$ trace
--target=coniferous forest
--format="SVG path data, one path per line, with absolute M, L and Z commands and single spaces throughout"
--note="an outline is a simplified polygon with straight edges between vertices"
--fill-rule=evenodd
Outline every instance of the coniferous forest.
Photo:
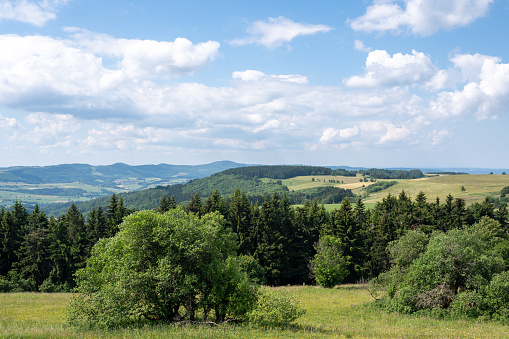
M 487 199 L 481 203 L 476 203 L 467 208 L 463 200 L 449 196 L 443 201 L 428 198 L 422 192 L 413 200 L 403 191 L 398 196 L 388 195 L 372 209 L 366 209 L 360 199 L 354 203 L 345 198 L 339 208 L 330 212 L 316 201 L 306 201 L 302 206 L 293 207 L 285 193 L 274 192 L 271 196 L 266 195 L 261 203 L 250 201 L 245 193 L 238 188 L 232 196 L 221 196 L 217 190 L 204 200 L 196 193 L 185 206 L 177 205 L 173 196 L 163 196 L 156 211 L 162 213 L 174 208 L 181 208 L 200 217 L 213 212 L 218 213 L 225 219 L 226 225 L 236 233 L 239 246 L 237 254 L 251 257 L 260 282 L 273 286 L 315 283 L 317 271 L 313 269 L 322 237 L 331 237 L 338 240 L 345 270 L 339 282 L 356 282 L 373 278 L 395 266 L 388 246 L 411 230 L 428 235 L 471 226 L 486 218 L 492 219 L 498 222 L 505 235 L 509 233 L 508 213 L 504 206 L 497 208 Z M 97 206 L 84 216 L 73 203 L 61 217 L 48 216 L 36 206 L 30 213 L 20 201 L 11 208 L 0 210 L 0 291 L 69 291 L 75 286 L 74 274 L 79 268 L 83 268 L 93 246 L 99 239 L 114 236 L 124 217 L 133 212 L 125 208 L 122 200 L 113 195 L 105 209 Z

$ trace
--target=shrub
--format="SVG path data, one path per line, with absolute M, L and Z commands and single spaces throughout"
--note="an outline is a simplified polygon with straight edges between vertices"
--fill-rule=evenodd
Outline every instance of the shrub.
M 264 289 L 259 293 L 255 307 L 248 316 L 250 321 L 261 326 L 270 327 L 285 327 L 291 324 L 299 317 L 305 314 L 305 310 L 301 308 L 300 303 L 293 295 L 281 290 Z
M 310 264 L 312 273 L 318 285 L 328 288 L 331 288 L 341 283 L 348 274 L 347 267 L 349 263 L 349 258 L 343 255 L 342 243 L 340 239 L 329 235 L 325 235 L 320 238 L 315 248 L 317 253 Z
M 484 315 L 486 307 L 486 301 L 481 293 L 474 291 L 465 291 L 457 294 L 452 302 L 450 307 L 452 315 L 462 318 L 465 317 L 472 318 L 476 318 L 480 316 Z
M 493 314 L 500 318 L 509 318 L 509 273 L 504 271 L 507 266 L 507 242 L 506 237 L 498 222 L 484 217 L 479 223 L 465 229 L 454 229 L 445 233 L 437 232 L 431 235 L 428 243 L 425 234 L 414 231 L 410 231 L 389 247 L 394 264 L 390 271 L 381 275 L 377 280 L 379 284 L 387 287 L 387 298 L 383 304 L 387 309 L 404 313 L 417 312 L 442 316 L 449 313 L 457 317 L 476 317 Z
M 506 271 L 495 275 L 486 289 L 486 301 L 488 304 L 492 313 L 496 313 L 505 319 L 509 319 L 509 271 Z
M 5 292 L 10 292 L 12 288 L 11 283 L 6 277 L 2 276 L 0 276 L 0 292 L 4 293 Z

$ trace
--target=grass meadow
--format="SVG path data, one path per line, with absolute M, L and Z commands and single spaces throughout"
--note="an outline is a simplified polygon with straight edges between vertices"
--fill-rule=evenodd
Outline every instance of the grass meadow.
M 71 294 L 19 293 L 0 294 L 0 338 L 505 338 L 509 337 L 509 326 L 494 322 L 440 320 L 429 318 L 388 313 L 369 307 L 369 303 L 373 300 L 367 291 L 358 285 L 344 285 L 333 289 L 325 289 L 312 286 L 282 287 L 295 295 L 307 311 L 305 315 L 299 319 L 296 326 L 289 328 L 261 328 L 249 325 L 234 325 L 230 324 L 217 326 L 193 325 L 149 325 L 133 328 L 106 331 L 70 328 L 66 322 L 66 310 Z
M 446 197 L 450 194 L 455 198 L 463 198 L 468 206 L 476 202 L 482 202 L 487 196 L 499 197 L 501 189 L 509 185 L 509 175 L 490 175 L 486 174 L 478 175 L 469 175 L 447 175 L 433 176 L 417 179 L 396 179 L 397 184 L 379 192 L 374 193 L 370 193 L 368 197 L 363 199 L 364 204 L 368 207 L 372 207 L 390 193 L 397 196 L 404 190 L 413 200 L 420 191 L 424 192 L 429 202 L 435 201 L 438 196 L 443 204 Z M 359 182 L 360 176 L 354 177 L 332 176 L 301 176 L 281 181 L 291 190 L 296 191 L 309 188 L 324 186 L 334 186 L 348 189 L 352 189 L 353 193 L 363 195 L 364 191 L 362 186 L 370 186 L 373 182 Z M 335 205 L 326 206 L 327 210 L 332 210 L 341 206 L 337 204 Z M 336 180 L 336 183 L 330 183 L 329 180 Z M 391 180 L 377 180 L 380 181 L 393 181 Z M 463 192 L 461 187 L 465 187 Z

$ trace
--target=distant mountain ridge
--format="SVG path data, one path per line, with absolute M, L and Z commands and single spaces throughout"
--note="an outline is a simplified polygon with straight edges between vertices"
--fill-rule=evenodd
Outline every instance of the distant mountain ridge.
M 96 166 L 85 164 L 64 164 L 48 166 L 20 166 L 0 168 L 0 182 L 19 182 L 31 184 L 69 183 L 78 182 L 90 185 L 105 187 L 115 187 L 119 186 L 119 180 L 138 179 L 139 189 L 160 184 L 167 184 L 190 181 L 189 180 L 206 177 L 215 173 L 234 167 L 242 167 L 248 165 L 229 161 L 218 161 L 212 163 L 200 165 L 171 165 L 167 164 L 130 166 L 124 163 L 117 163 L 110 165 L 104 165 Z M 144 180 L 148 178 L 154 179 L 149 181 Z
M 174 165 L 161 163 L 157 165 L 130 165 L 123 163 L 116 163 L 111 165 L 65 164 L 46 166 L 17 166 L 0 168 L 0 183 L 14 182 L 33 184 L 72 183 L 76 182 L 106 188 L 118 188 L 123 180 L 134 180 L 137 186 L 136 190 L 154 186 L 181 183 L 196 179 L 203 178 L 228 169 L 256 165 L 239 163 L 231 161 L 218 161 L 207 164 L 199 165 Z M 486 174 L 490 173 L 499 174 L 503 172 L 509 173 L 509 169 L 471 168 L 429 168 L 396 167 L 385 169 L 398 170 L 418 169 L 425 173 L 434 172 L 459 172 L 471 174 Z M 366 170 L 371 168 L 365 167 L 335 166 L 319 166 L 332 169 L 359 170 Z

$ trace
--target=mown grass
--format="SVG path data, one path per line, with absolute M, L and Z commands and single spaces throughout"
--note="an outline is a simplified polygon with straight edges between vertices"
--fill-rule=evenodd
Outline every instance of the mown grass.
M 0 294 L 0 338 L 505 338 L 509 337 L 509 327 L 500 323 L 456 320 L 440 320 L 429 318 L 387 313 L 368 306 L 372 299 L 367 291 L 358 285 L 344 285 L 334 289 L 325 289 L 312 286 L 282 287 L 295 294 L 307 311 L 299 320 L 297 325 L 289 328 L 261 328 L 249 325 L 236 325 L 230 324 L 217 326 L 193 325 L 150 325 L 134 328 L 107 331 L 78 329 L 66 325 L 66 308 L 71 294 L 22 293 Z

